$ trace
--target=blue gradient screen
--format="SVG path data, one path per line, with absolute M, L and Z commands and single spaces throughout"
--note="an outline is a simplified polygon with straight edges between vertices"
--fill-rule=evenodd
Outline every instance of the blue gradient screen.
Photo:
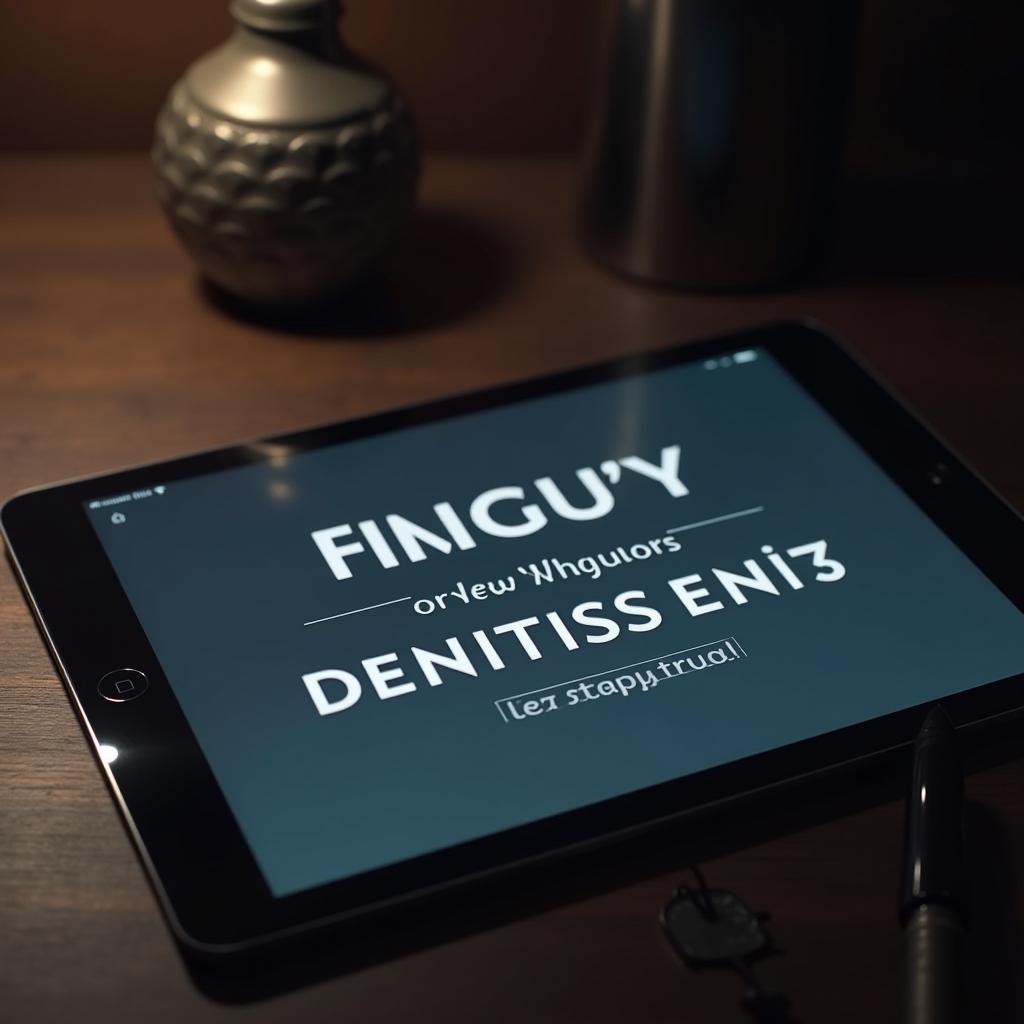
M 273 894 L 286 895 L 567 811 L 1024 672 L 1024 616 L 764 350 L 753 349 L 304 452 L 267 444 L 263 461 L 126 495 L 96 496 L 86 510 Z

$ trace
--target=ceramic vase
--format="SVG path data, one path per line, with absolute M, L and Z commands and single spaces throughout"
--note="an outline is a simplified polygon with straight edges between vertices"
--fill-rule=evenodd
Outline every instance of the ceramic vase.
M 207 278 L 228 292 L 248 302 L 283 305 L 322 301 L 342 291 L 382 256 L 412 206 L 419 165 L 415 131 L 407 106 L 388 78 L 347 49 L 339 38 L 337 0 L 235 0 L 230 11 L 238 24 L 231 39 L 194 63 L 172 90 L 156 124 L 153 154 L 159 198 L 172 226 Z

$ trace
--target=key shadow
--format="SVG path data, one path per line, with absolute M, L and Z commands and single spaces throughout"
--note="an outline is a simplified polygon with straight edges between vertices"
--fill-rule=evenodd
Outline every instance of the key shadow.
M 204 278 L 199 285 L 203 298 L 220 312 L 250 324 L 284 334 L 329 340 L 406 335 L 457 322 L 495 300 L 512 286 L 518 274 L 518 260 L 511 244 L 488 226 L 459 212 L 430 207 L 414 210 L 395 243 L 380 265 L 347 289 L 325 301 L 286 307 L 265 306 L 236 298 Z

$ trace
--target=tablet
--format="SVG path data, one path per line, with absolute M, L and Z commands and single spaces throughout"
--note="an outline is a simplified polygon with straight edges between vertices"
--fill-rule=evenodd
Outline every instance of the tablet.
M 239 951 L 490 874 L 656 829 L 705 807 L 910 743 L 928 706 L 940 699 L 960 727 L 1019 713 L 1024 703 L 1022 521 L 825 330 L 804 323 L 778 326 L 20 494 L 2 508 L 6 547 L 176 936 L 200 952 Z

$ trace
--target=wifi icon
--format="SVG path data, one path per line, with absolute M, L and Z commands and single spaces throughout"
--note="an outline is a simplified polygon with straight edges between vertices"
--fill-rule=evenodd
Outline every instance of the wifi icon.
M 166 487 L 163 485 L 153 487 L 154 492 L 158 495 L 162 495 L 165 493 Z

